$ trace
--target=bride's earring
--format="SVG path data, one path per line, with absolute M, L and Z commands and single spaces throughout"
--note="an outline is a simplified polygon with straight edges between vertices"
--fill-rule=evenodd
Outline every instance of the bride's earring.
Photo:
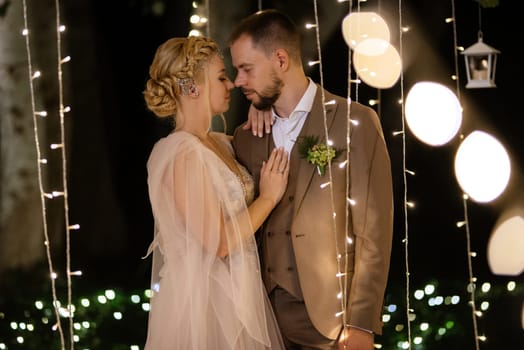
M 189 96 L 190 95 L 194 97 L 198 97 L 199 96 L 199 92 L 195 82 L 193 78 L 189 78 L 178 79 L 178 83 L 180 87 L 181 91 L 181 95 Z

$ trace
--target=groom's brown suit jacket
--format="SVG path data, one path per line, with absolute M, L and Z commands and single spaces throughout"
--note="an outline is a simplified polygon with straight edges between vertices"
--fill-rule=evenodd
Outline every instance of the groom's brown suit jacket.
M 373 109 L 352 101 L 349 116 L 347 112 L 348 101 L 324 90 L 325 97 L 326 123 L 329 137 L 334 147 L 343 149 L 342 154 L 332 162 L 331 186 L 322 186 L 330 181 L 329 170 L 321 177 L 315 167 L 300 156 L 296 144 L 290 155 L 290 170 L 288 186 L 284 196 L 263 226 L 259 233 L 262 276 L 269 292 L 277 284 L 304 301 L 311 321 L 320 333 L 334 340 L 340 332 L 344 320 L 347 325 L 356 326 L 381 335 L 384 292 L 387 284 L 391 249 L 393 224 L 393 199 L 390 161 L 378 116 Z M 233 143 L 238 161 L 249 169 L 258 185 L 262 161 L 267 160 L 274 146 L 271 133 L 261 138 L 253 136 L 250 130 L 245 131 L 238 127 L 234 134 Z M 316 135 L 322 143 L 325 139 L 324 112 L 322 101 L 322 90 L 319 85 L 313 105 L 299 136 Z M 344 168 L 338 166 L 347 159 L 347 131 L 349 127 L 350 133 L 349 161 Z M 347 272 L 347 284 L 337 276 L 341 272 Z M 346 290 L 345 298 L 337 298 L 341 290 Z M 339 315 L 345 301 L 345 315 Z M 346 169 L 349 169 L 349 182 L 346 177 Z M 352 242 L 347 242 L 346 231 Z M 348 115 L 352 122 L 348 125 Z

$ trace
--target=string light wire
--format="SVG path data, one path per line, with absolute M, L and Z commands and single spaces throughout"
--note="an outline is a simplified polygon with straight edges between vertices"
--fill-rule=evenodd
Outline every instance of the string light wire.
M 463 228 L 464 226 L 466 237 L 466 244 L 469 280 L 468 285 L 469 286 L 468 291 L 470 294 L 470 303 L 473 327 L 474 334 L 475 348 L 476 350 L 480 350 L 479 343 L 479 338 L 477 320 L 477 314 L 475 297 L 476 287 L 475 279 L 473 274 L 472 259 L 473 255 L 471 249 L 471 239 L 468 215 L 468 196 L 465 194 L 462 195 L 462 200 L 464 215 Z M 451 0 L 452 19 L 453 37 L 454 59 L 456 90 L 457 99 L 461 105 L 460 82 L 458 64 L 458 51 L 459 47 L 457 39 L 457 24 L 455 6 L 454 0 Z
M 63 196 L 64 216 L 66 235 L 65 244 L 66 258 L 67 300 L 66 314 L 69 320 L 69 348 L 74 350 L 74 330 L 73 319 L 74 311 L 72 303 L 72 283 L 71 276 L 79 274 L 71 271 L 70 231 L 74 229 L 78 229 L 78 225 L 70 225 L 69 220 L 69 215 L 67 175 L 67 155 L 65 131 L 65 113 L 69 111 L 70 107 L 64 107 L 63 96 L 62 64 L 69 62 L 71 58 L 68 56 L 63 58 L 61 50 L 61 32 L 66 29 L 60 22 L 60 5 L 59 0 L 55 0 L 56 35 L 57 51 L 57 70 L 58 90 L 59 108 L 58 112 L 60 120 L 60 134 L 61 144 L 51 144 L 51 150 L 60 149 L 61 153 L 62 167 L 62 179 L 63 191 L 53 191 L 49 194 L 44 191 L 42 176 L 42 164 L 47 164 L 47 161 L 42 161 L 39 137 L 37 116 L 45 116 L 48 114 L 36 110 L 35 103 L 35 97 L 33 79 L 40 77 L 40 71 L 33 73 L 29 36 L 30 32 L 28 28 L 27 3 L 23 0 L 24 34 L 27 54 L 31 104 L 33 118 L 35 142 L 35 146 L 37 155 L 37 170 L 42 209 L 42 215 L 46 252 L 46 256 L 50 272 L 53 303 L 56 320 L 56 324 L 52 327 L 59 332 L 61 345 L 61 349 L 65 349 L 65 337 L 60 318 L 60 313 L 63 309 L 57 297 L 56 280 L 57 276 L 53 266 L 53 262 L 51 256 L 51 244 L 48 232 L 46 198 L 52 199 Z
M 406 311 L 407 339 L 408 350 L 410 350 L 412 346 L 411 335 L 411 315 L 412 310 L 410 302 L 410 297 L 411 293 L 410 288 L 410 277 L 409 254 L 409 211 L 410 203 L 408 199 L 408 187 L 407 174 L 414 174 L 407 169 L 406 152 L 406 128 L 405 111 L 404 78 L 403 69 L 401 69 L 400 80 L 400 89 L 401 113 L 402 131 L 397 135 L 401 135 L 402 141 L 402 160 L 403 174 L 402 172 L 404 190 L 403 194 L 404 224 L 404 244 L 405 266 Z M 402 9 L 403 9 L 402 0 L 398 0 L 399 22 L 399 49 L 401 58 L 401 62 L 403 62 L 403 42 L 404 38 Z
M 346 312 L 345 312 L 347 304 L 347 262 L 348 256 L 347 251 L 348 241 L 347 236 L 344 251 L 344 255 L 345 263 L 344 270 L 342 273 L 341 262 L 341 256 L 342 256 L 337 237 L 337 229 L 334 200 L 333 186 L 329 185 L 330 196 L 331 200 L 332 220 L 332 226 L 336 252 L 337 266 L 339 273 L 337 276 L 341 293 L 340 301 L 341 310 L 336 316 L 341 316 L 343 329 L 345 327 L 347 318 Z M 319 65 L 319 75 L 321 90 L 321 101 L 322 101 L 325 141 L 328 148 L 329 132 L 328 134 L 327 122 L 326 99 L 324 89 L 324 82 L 320 37 L 320 29 L 318 11 L 318 4 L 316 0 L 314 2 L 315 29 L 318 60 L 316 63 Z M 327 172 L 329 179 L 328 183 L 333 184 L 332 169 L 332 164 L 331 159 L 328 159 Z M 349 128 L 348 130 L 348 146 L 346 150 L 347 159 L 349 159 Z M 349 108 L 350 102 L 348 98 L 348 128 L 350 127 Z M 346 211 L 346 222 L 348 221 L 347 210 Z M 349 169 L 345 171 L 349 174 Z M 346 200 L 346 202 L 346 208 L 348 205 Z
M 53 307 L 56 320 L 55 327 L 58 331 L 60 339 L 61 349 L 65 350 L 65 344 L 64 335 L 61 323 L 59 311 L 59 303 L 57 298 L 55 278 L 53 277 L 56 273 L 54 272 L 53 263 L 51 256 L 51 243 L 49 239 L 47 220 L 47 215 L 46 196 L 43 187 L 42 164 L 45 163 L 40 162 L 41 156 L 37 117 L 35 105 L 35 97 L 33 79 L 33 73 L 32 60 L 30 46 L 30 32 L 28 29 L 27 4 L 26 0 L 23 0 L 23 7 L 24 29 L 23 34 L 25 37 L 25 42 L 28 66 L 28 71 L 30 92 L 31 108 L 32 110 L 36 152 L 37 156 L 37 171 L 38 181 L 42 211 L 43 231 L 45 242 L 44 242 L 46 254 L 51 282 L 51 290 L 53 302 Z
M 69 222 L 69 215 L 67 169 L 67 154 L 65 130 L 65 109 L 63 99 L 63 75 L 62 64 L 70 61 L 69 56 L 62 58 L 61 43 L 61 34 L 64 28 L 61 24 L 60 9 L 60 4 L 59 0 L 55 0 L 56 35 L 57 61 L 57 74 L 58 88 L 60 127 L 61 146 L 62 170 L 63 200 L 66 243 L 66 259 L 67 299 L 67 306 L 69 322 L 70 344 L 70 349 L 74 349 L 74 333 L 73 322 L 74 312 L 72 304 L 71 254 L 71 242 L 70 235 L 72 227 Z

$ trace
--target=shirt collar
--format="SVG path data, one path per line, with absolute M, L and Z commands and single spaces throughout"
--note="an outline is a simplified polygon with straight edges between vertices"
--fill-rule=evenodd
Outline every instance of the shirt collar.
M 303 112 L 310 113 L 316 93 L 317 89 L 317 85 L 313 81 L 312 79 L 308 77 L 309 83 L 307 88 L 304 94 L 289 117 L 292 118 L 296 112 Z M 272 106 L 272 113 L 274 118 L 283 119 L 278 116 L 275 112 L 274 108 Z

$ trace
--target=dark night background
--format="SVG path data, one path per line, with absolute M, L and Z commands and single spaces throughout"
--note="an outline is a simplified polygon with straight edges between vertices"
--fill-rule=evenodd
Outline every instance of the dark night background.
M 151 0 L 99 1 L 61 1 L 63 20 L 69 29 L 64 35 L 64 53 L 73 57 L 64 76 L 70 88 L 64 95 L 73 112 L 70 123 L 69 170 L 70 222 L 81 224 L 81 229 L 73 234 L 71 250 L 73 269 L 83 270 L 83 276 L 74 280 L 73 295 L 78 296 L 97 289 L 114 288 L 124 291 L 146 289 L 149 282 L 150 259 L 142 259 L 152 238 L 153 224 L 147 193 L 146 161 L 154 143 L 170 131 L 170 125 L 146 111 L 141 93 L 147 78 L 149 64 L 158 45 L 173 36 L 186 36 L 190 28 L 191 1 L 155 1 Z M 381 99 L 377 109 L 381 119 L 393 166 L 396 211 L 392 260 L 386 302 L 399 305 L 394 324 L 405 323 L 406 284 L 404 190 L 417 207 L 408 210 L 409 265 L 411 293 L 431 282 L 436 284 L 438 295 L 461 295 L 461 304 L 428 311 L 427 305 L 411 300 L 418 322 L 443 323 L 446 318 L 454 319 L 457 326 L 448 339 L 432 336 L 426 348 L 413 345 L 414 349 L 475 349 L 467 289 L 469 279 L 465 231 L 455 223 L 464 219 L 462 193 L 453 174 L 453 158 L 459 143 L 458 137 L 445 146 L 431 147 L 419 142 L 407 130 L 405 160 L 407 168 L 416 172 L 416 176 L 408 176 L 404 185 L 402 138 L 392 136 L 393 131 L 402 130 L 402 110 L 397 102 L 403 89 L 404 97 L 415 82 L 426 80 L 439 82 L 456 91 L 454 57 L 453 26 L 443 20 L 452 15 L 452 1 L 417 0 L 402 3 L 403 24 L 410 27 L 410 31 L 403 34 L 403 80 L 391 88 L 379 91 L 362 83 L 358 88 L 358 101 L 366 104 L 369 99 Z M 523 308 L 524 296 L 522 276 L 498 276 L 491 273 L 486 259 L 486 248 L 490 234 L 501 214 L 507 209 L 522 205 L 523 125 L 519 103 L 524 77 L 520 60 L 522 26 L 516 1 L 501 0 L 498 7 L 481 9 L 481 24 L 485 43 L 501 51 L 496 72 L 496 89 L 466 89 L 464 58 L 459 54 L 458 61 L 461 103 L 464 108 L 462 134 L 479 129 L 489 132 L 504 144 L 512 160 L 512 179 L 506 192 L 491 204 L 479 204 L 469 201 L 468 208 L 472 250 L 478 253 L 472 267 L 479 284 L 491 281 L 490 308 L 478 321 L 479 333 L 489 337 L 480 349 L 503 350 L 524 350 Z M 338 95 L 347 95 L 348 49 L 342 37 L 340 23 L 348 11 L 348 4 L 330 0 L 321 0 L 319 7 L 324 86 Z M 210 1 L 210 33 L 223 47 L 228 33 L 239 19 L 258 9 L 258 1 Z M 478 3 L 472 0 L 456 0 L 455 4 L 458 45 L 466 47 L 476 43 L 479 28 Z M 310 0 L 298 1 L 262 1 L 263 8 L 275 8 L 285 11 L 300 25 L 314 21 L 314 3 Z M 367 1 L 360 9 L 378 11 L 390 25 L 393 46 L 399 48 L 399 6 L 397 1 Z M 226 113 L 228 134 L 243 120 L 247 105 L 239 92 L 235 90 L 230 111 Z M 117 329 L 120 341 L 127 336 L 136 343 L 145 340 L 146 319 L 143 315 L 127 323 L 129 329 Z M 304 31 L 304 61 L 317 60 L 314 31 Z M 44 279 L 46 267 L 23 271 L 24 280 L 17 282 L 18 286 Z M 391 345 L 398 333 L 391 324 L 377 340 Z M 510 281 L 516 281 L 518 288 L 513 294 L 503 288 Z M 318 65 L 306 71 L 314 80 L 319 81 Z M 63 250 L 54 252 L 59 269 L 63 261 Z M 25 291 L 27 298 L 46 298 L 46 288 L 38 296 Z M 20 293 L 12 286 L 5 286 L 6 293 Z M 117 349 L 102 341 L 101 349 Z M 230 65 L 230 56 L 224 50 L 226 65 Z M 164 5 L 162 11 L 154 12 L 159 3 Z

